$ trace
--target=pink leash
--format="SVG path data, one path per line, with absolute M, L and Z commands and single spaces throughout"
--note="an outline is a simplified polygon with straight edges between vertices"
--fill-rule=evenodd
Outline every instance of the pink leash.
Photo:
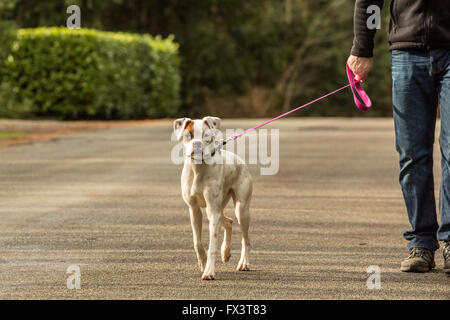
M 368 111 L 372 104 L 370 99 L 360 84 L 361 80 L 357 81 L 355 78 L 354 74 L 347 64 L 346 69 L 349 84 L 333 91 L 312 101 L 305 104 L 264 122 L 258 125 L 253 127 L 246 130 L 223 141 L 223 146 L 229 141 L 237 138 L 251 131 L 255 130 L 268 124 L 274 121 L 284 117 L 290 114 L 306 107 L 330 96 L 348 87 L 351 88 L 355 103 L 358 108 L 362 111 Z M 356 92 L 362 100 L 362 102 L 357 98 Z

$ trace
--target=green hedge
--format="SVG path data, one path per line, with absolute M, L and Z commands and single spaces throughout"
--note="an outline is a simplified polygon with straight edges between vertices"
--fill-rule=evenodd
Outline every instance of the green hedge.
M 179 96 L 180 81 L 178 47 L 171 37 L 164 39 L 147 35 L 106 32 L 89 29 L 54 28 L 21 29 L 17 31 L 8 56 L 3 67 L 3 80 L 12 85 L 17 100 L 31 102 L 33 116 L 55 117 L 65 119 L 129 119 L 170 117 L 176 114 L 180 103 Z

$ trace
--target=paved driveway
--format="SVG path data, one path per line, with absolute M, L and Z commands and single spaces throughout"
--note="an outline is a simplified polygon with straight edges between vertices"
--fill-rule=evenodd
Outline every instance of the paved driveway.
M 234 271 L 239 258 L 240 242 L 239 228 L 234 228 L 231 262 L 224 264 L 218 262 L 216 282 L 201 282 L 193 247 L 188 211 L 181 198 L 179 180 L 182 167 L 171 164 L 170 122 L 76 134 L 57 139 L 0 149 L 0 299 L 30 298 L 177 299 L 398 299 L 408 298 L 450 299 L 450 279 L 443 274 L 441 251 L 437 252 L 437 271 L 426 274 L 407 274 L 399 272 L 399 263 L 407 254 L 402 234 L 408 224 L 397 179 L 397 157 L 394 147 L 392 119 L 290 119 L 275 122 L 269 128 L 280 128 L 280 169 L 277 175 L 261 177 L 258 164 L 250 166 L 255 182 L 251 211 L 252 271 L 244 273 Z M 381 269 L 382 290 L 368 290 L 366 284 L 366 268 L 377 264 Z M 66 289 L 67 268 L 71 265 L 79 265 L 81 272 L 81 290 Z M 258 120 L 227 120 L 223 126 L 245 128 L 257 124 Z M 436 156 L 436 174 L 440 162 Z M 207 227 L 203 235 L 207 240 Z

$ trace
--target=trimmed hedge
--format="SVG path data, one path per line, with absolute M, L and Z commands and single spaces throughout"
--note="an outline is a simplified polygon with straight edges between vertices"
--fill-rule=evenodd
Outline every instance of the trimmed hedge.
M 178 46 L 171 37 L 165 39 L 143 35 L 99 31 L 91 29 L 71 29 L 54 27 L 49 28 L 21 29 L 17 31 L 10 52 L 4 64 L 3 80 L 11 84 L 18 101 L 31 101 L 33 115 L 66 119 L 129 119 L 170 117 L 176 114 L 180 103 L 179 95 L 181 78 L 179 68 Z

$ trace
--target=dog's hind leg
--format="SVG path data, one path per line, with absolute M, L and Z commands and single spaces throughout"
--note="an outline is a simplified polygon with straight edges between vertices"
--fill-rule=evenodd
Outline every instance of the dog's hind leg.
M 237 201 L 235 211 L 235 213 L 239 223 L 242 235 L 242 246 L 241 257 L 237 267 L 237 271 L 246 271 L 250 270 L 249 255 L 250 244 L 249 233 L 250 216 L 249 211 L 249 201 L 245 202 Z
M 206 253 L 201 241 L 202 227 L 202 213 L 200 207 L 189 207 L 191 223 L 193 235 L 194 248 L 197 256 L 198 262 L 199 267 L 203 272 L 206 265 L 207 257 Z

